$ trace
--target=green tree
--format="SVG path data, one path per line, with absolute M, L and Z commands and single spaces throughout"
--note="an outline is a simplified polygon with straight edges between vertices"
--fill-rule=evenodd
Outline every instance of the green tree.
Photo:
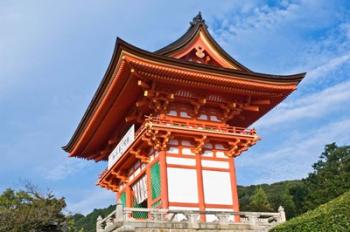
M 17 232 L 27 231 L 30 232 L 47 232 L 74 231 L 73 221 L 62 213 L 66 205 L 64 198 L 56 198 L 51 192 L 45 195 L 41 194 L 31 185 L 27 185 L 25 190 L 16 191 L 11 189 L 5 190 L 0 196 L 0 231 Z
M 252 211 L 256 211 L 260 212 L 265 211 L 273 211 L 272 207 L 271 207 L 266 194 L 262 187 L 257 187 L 254 193 L 251 197 L 249 201 L 249 207 Z
M 289 190 L 290 195 L 292 196 L 295 207 L 295 211 L 294 214 L 291 214 L 286 208 L 286 212 L 289 218 L 302 214 L 304 211 L 304 205 L 305 199 L 307 195 L 308 191 L 306 185 L 304 181 L 299 181 L 297 185 L 292 186 Z M 281 205 L 284 206 L 284 204 Z
M 307 188 L 307 196 L 305 197 L 304 208 L 305 211 L 311 209 L 312 209 L 333 199 L 345 192 L 350 190 L 350 146 L 339 147 L 334 143 L 325 146 L 325 151 L 320 155 L 320 160 L 313 165 L 314 170 L 304 181 Z
M 74 220 L 76 229 L 79 229 L 85 232 L 95 232 L 96 230 L 96 221 L 98 216 L 106 217 L 106 216 L 116 209 L 116 205 L 110 205 L 109 207 L 102 209 L 95 209 L 90 213 L 85 216 L 81 214 L 76 214 L 72 217 Z
M 287 218 L 290 218 L 295 216 L 296 214 L 296 208 L 295 204 L 293 200 L 293 197 L 288 190 L 288 188 L 286 188 L 276 193 L 271 193 L 267 195 L 271 206 L 272 209 L 273 207 L 273 211 L 277 212 L 279 206 L 283 206 L 285 210 Z

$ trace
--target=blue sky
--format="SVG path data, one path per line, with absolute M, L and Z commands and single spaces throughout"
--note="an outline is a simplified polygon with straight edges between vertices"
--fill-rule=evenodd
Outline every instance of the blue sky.
M 59 148 L 68 142 L 93 95 L 108 65 L 117 36 L 141 48 L 153 51 L 175 40 L 186 31 L 192 18 L 200 9 L 213 36 L 232 56 L 254 71 L 278 74 L 288 74 L 307 71 L 307 76 L 294 94 L 254 125 L 262 139 L 257 145 L 236 160 L 238 183 L 242 185 L 265 183 L 305 177 L 327 143 L 350 144 L 350 1 L 327 1 L 320 0 L 296 1 L 140 1 L 136 3 L 129 1 L 43 1 L 20 1 L 0 0 L 0 149 L 1 153 L 0 172 L 0 192 L 8 187 L 21 188 L 25 179 L 31 181 L 43 190 L 50 189 L 60 196 L 65 196 L 68 204 L 67 211 L 87 213 L 94 208 L 103 207 L 114 202 L 114 194 L 95 185 L 99 173 L 105 168 L 106 164 L 70 158 Z

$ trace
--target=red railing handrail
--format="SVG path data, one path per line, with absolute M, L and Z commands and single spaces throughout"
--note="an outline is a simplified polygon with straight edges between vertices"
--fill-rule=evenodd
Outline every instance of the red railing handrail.
M 239 134 L 250 135 L 256 135 L 256 132 L 254 128 L 253 129 L 249 129 L 241 127 L 236 127 L 225 124 L 220 124 L 214 125 L 213 123 L 209 123 L 196 121 L 195 122 L 191 121 L 174 120 L 166 119 L 160 119 L 159 117 L 155 117 L 147 116 L 145 121 L 136 133 L 137 136 L 146 126 L 147 125 L 158 125 L 186 127 L 188 127 L 192 129 L 211 130 L 215 130 L 220 131 L 227 133 Z
M 197 121 L 191 121 L 166 119 L 162 119 L 158 117 L 146 116 L 146 118 L 142 125 L 138 129 L 135 133 L 135 139 L 149 126 L 163 126 L 170 127 L 168 126 L 177 127 L 184 129 L 206 130 L 210 132 L 223 133 L 250 136 L 256 136 L 256 132 L 255 129 L 249 129 L 240 127 L 236 127 L 225 124 L 217 123 L 218 124 L 213 123 L 209 123 Z M 100 179 L 109 171 L 106 169 L 100 174 L 99 179 Z

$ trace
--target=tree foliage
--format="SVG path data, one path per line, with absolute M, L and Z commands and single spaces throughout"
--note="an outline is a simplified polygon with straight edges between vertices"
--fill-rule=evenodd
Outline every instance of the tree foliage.
M 6 189 L 0 196 L 0 231 L 17 232 L 23 231 L 34 232 L 45 232 L 49 231 L 53 232 L 66 231 L 74 231 L 73 228 L 72 221 L 62 213 L 66 205 L 64 198 L 56 198 L 51 192 L 45 195 L 41 194 L 31 185 L 27 185 L 25 190 L 16 191 L 11 189 Z
M 334 143 L 325 146 L 325 151 L 321 155 L 319 161 L 314 164 L 313 167 L 314 171 L 304 180 L 307 191 L 304 204 L 304 211 L 311 209 L 313 209 L 318 206 L 325 203 L 347 191 L 350 190 L 350 146 L 339 147 Z
M 264 211 L 261 209 L 251 208 L 250 200 L 252 196 L 255 192 L 257 188 L 262 188 L 266 195 L 269 203 L 273 211 L 277 212 L 279 206 L 283 206 L 285 208 L 288 219 L 289 218 L 293 217 L 299 214 L 297 206 L 299 204 L 301 204 L 298 199 L 297 194 L 295 194 L 296 190 L 305 188 L 303 182 L 300 180 L 295 180 L 291 181 L 284 181 L 276 183 L 270 184 L 266 184 L 246 186 L 238 186 L 239 199 L 240 205 L 240 211 Z
M 250 197 L 249 206 L 253 211 L 263 211 L 268 212 L 273 210 L 268 200 L 267 196 L 265 192 L 261 187 L 257 187 L 253 195 Z
M 331 201 L 323 205 L 300 216 L 294 218 L 282 224 L 271 230 L 273 232 L 309 232 L 334 231 L 345 232 L 350 230 L 350 192 L 347 192 L 342 195 Z
M 95 232 L 96 230 L 96 223 L 97 217 L 101 215 L 104 218 L 114 210 L 116 209 L 116 205 L 110 205 L 109 207 L 101 209 L 95 209 L 90 213 L 85 216 L 81 214 L 77 214 L 73 215 L 73 218 L 75 222 L 75 228 L 81 230 L 82 230 L 85 232 Z
M 324 151 L 320 156 L 319 160 L 313 165 L 313 172 L 308 175 L 308 177 L 302 180 L 286 181 L 276 183 L 269 185 L 265 184 L 254 186 L 238 187 L 240 204 L 242 211 L 263 211 L 264 207 L 256 207 L 250 203 L 250 199 L 256 188 L 262 188 L 265 192 L 273 211 L 277 211 L 279 205 L 283 206 L 286 210 L 287 218 L 291 218 L 301 214 L 331 200 L 345 192 L 350 190 L 350 146 L 345 146 L 339 147 L 334 143 L 326 145 Z

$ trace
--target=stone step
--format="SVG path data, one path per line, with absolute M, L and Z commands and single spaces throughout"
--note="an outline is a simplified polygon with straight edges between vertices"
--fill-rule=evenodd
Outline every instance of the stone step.
M 201 223 L 196 225 L 192 225 L 187 223 L 183 223 L 179 222 L 175 223 L 166 222 L 168 223 L 138 222 L 126 222 L 120 227 L 115 229 L 110 230 L 110 232 L 195 232 L 193 231 L 200 232 L 212 232 L 216 231 L 231 232 L 267 232 L 270 228 L 259 226 L 254 226 L 246 224 L 219 224 Z

